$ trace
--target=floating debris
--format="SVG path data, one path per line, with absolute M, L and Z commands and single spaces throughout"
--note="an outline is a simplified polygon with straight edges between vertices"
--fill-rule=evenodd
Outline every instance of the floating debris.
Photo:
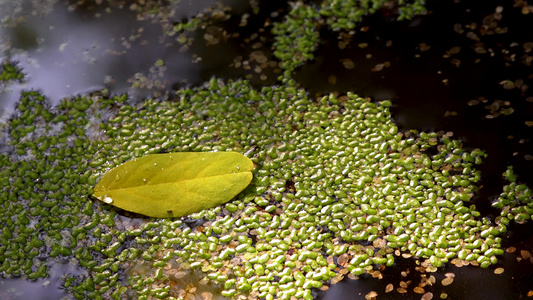
M 454 279 L 455 278 L 449 277 L 444 278 L 441 282 L 441 283 L 443 286 L 447 286 L 453 283 Z
M 429 292 L 425 293 L 421 298 L 421 300 L 429 300 L 433 299 L 433 293 Z M 442 297 L 442 294 L 441 296 L 442 300 L 443 299 L 447 298 L 448 297 L 443 298 Z

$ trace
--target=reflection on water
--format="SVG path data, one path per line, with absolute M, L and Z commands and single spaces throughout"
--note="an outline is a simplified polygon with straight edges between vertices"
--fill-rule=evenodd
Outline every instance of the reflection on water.
M 60 262 L 56 263 L 50 264 L 51 268 L 49 272 L 50 276 L 33 281 L 26 280 L 22 280 L 18 278 L 4 278 L 0 277 L 0 299 L 6 300 L 23 299 L 39 300 L 58 299 L 67 296 L 67 293 L 59 287 L 63 280 L 62 276 L 69 274 L 80 276 L 87 274 L 85 270 L 79 268 L 77 265 L 66 262 Z
M 53 104 L 57 103 L 62 97 L 107 88 L 112 92 L 129 92 L 132 96 L 141 97 L 149 95 L 152 89 L 162 91 L 169 88 L 175 82 L 182 80 L 196 83 L 200 67 L 191 62 L 190 54 L 179 52 L 175 38 L 166 36 L 161 25 L 148 18 L 142 19 L 137 12 L 127 8 L 96 6 L 89 10 L 79 8 L 73 9 L 63 3 L 52 5 L 53 9 L 47 15 L 31 14 L 34 9 L 28 0 L 23 5 L 0 12 L 0 20 L 19 10 L 17 22 L 14 26 L 4 26 L 0 32 L 1 46 L 0 57 L 6 57 L 18 61 L 26 76 L 26 84 L 10 86 L 10 92 L 0 93 L 0 105 L 12 112 L 12 106 L 22 89 L 41 89 L 49 98 Z M 174 8 L 172 18 L 178 20 L 191 15 L 213 4 L 214 0 L 201 2 L 183 1 L 178 8 Z M 133 85 L 140 87 L 136 89 L 129 89 Z
M 54 105 L 63 97 L 107 88 L 111 92 L 126 92 L 136 99 L 148 96 L 158 96 L 177 84 L 200 84 L 215 75 L 230 78 L 243 77 L 246 72 L 255 74 L 258 68 L 248 71 L 228 67 L 242 51 L 247 43 L 256 45 L 270 34 L 267 29 L 258 36 L 256 32 L 270 18 L 269 13 L 287 5 L 284 1 L 272 1 L 261 5 L 260 13 L 246 23 L 253 27 L 240 25 L 242 15 L 252 10 L 248 1 L 239 0 L 179 1 L 166 8 L 165 21 L 161 21 L 162 15 L 142 15 L 130 7 L 97 5 L 78 6 L 52 2 L 43 8 L 29 0 L 25 0 L 18 5 L 0 4 L 0 19 L 11 20 L 0 28 L 0 58 L 7 58 L 18 61 L 26 76 L 26 83 L 9 86 L 8 92 L 0 92 L 0 106 L 12 113 L 13 104 L 18 99 L 21 89 L 41 89 Z M 207 10 L 217 2 L 222 2 L 221 7 L 231 7 L 231 20 L 227 22 L 218 22 L 206 28 L 199 28 L 194 37 L 194 41 L 186 52 L 176 40 L 176 35 L 170 36 L 164 32 L 171 30 L 173 21 L 178 21 Z M 262 72 L 268 76 L 269 81 L 250 78 L 254 84 L 273 84 L 278 75 L 273 73 L 271 68 Z M 223 34 L 223 39 L 214 46 L 206 37 L 214 30 Z M 268 43 L 263 49 L 267 52 Z
M 242 15 L 251 15 L 251 7 L 248 1 L 239 0 L 179 1 L 174 6 L 163 9 L 164 23 L 161 15 L 142 15 L 128 7 L 96 5 L 76 6 L 65 3 L 52 3 L 38 10 L 38 5 L 29 0 L 17 5 L 0 4 L 0 19 L 10 19 L 8 23 L 0 26 L 0 58 L 7 58 L 18 61 L 26 76 L 26 83 L 10 85 L 7 92 L 0 92 L 0 106 L 12 113 L 13 104 L 18 99 L 21 89 L 41 89 L 54 105 L 63 97 L 107 88 L 111 92 L 126 92 L 136 99 L 148 96 L 157 96 L 176 85 L 199 84 L 214 76 L 229 78 L 240 78 L 247 75 L 255 86 L 273 84 L 280 73 L 278 68 L 275 74 L 268 48 L 271 41 L 270 27 L 258 30 L 274 19 L 269 13 L 279 11 L 288 4 L 284 1 L 272 1 L 260 4 L 259 14 L 255 14 L 243 26 Z M 231 7 L 230 20 L 219 20 L 204 28 L 199 28 L 193 35 L 193 42 L 185 48 L 176 41 L 178 34 L 171 36 L 165 33 L 172 30 L 172 23 L 207 10 L 211 7 Z M 207 37 L 218 31 L 222 38 L 215 43 Z M 242 62 L 244 69 L 234 66 L 236 60 Z M 250 59 L 250 68 L 246 65 Z M 268 62 L 260 61 L 267 58 Z

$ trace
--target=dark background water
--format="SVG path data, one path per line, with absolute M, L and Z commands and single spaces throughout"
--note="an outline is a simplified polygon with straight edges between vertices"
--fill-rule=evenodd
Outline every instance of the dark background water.
M 499 82 L 508 79 L 513 80 L 520 79 L 533 88 L 532 67 L 521 62 L 524 53 L 523 44 L 533 41 L 533 31 L 529 30 L 533 22 L 533 14 L 525 15 L 509 1 L 430 1 L 428 6 L 430 11 L 429 15 L 416 17 L 411 22 L 397 22 L 385 12 L 368 18 L 362 24 L 344 49 L 339 49 L 337 34 L 326 29 L 321 32 L 322 39 L 316 61 L 311 62 L 300 69 L 296 76 L 299 82 L 313 94 L 331 91 L 353 91 L 364 97 L 392 100 L 394 120 L 402 130 L 416 129 L 426 131 L 453 131 L 469 147 L 478 147 L 486 150 L 489 155 L 484 166 L 484 178 L 490 178 L 490 182 L 497 182 L 508 164 L 512 164 L 525 181 L 532 183 L 530 173 L 533 166 L 533 161 L 524 159 L 524 155 L 532 155 L 533 149 L 530 141 L 533 129 L 524 123 L 533 118 L 533 107 L 531 90 L 505 89 Z M 481 35 L 479 31 L 485 18 L 495 12 L 498 5 L 503 9 L 501 20 L 492 22 L 501 28 L 507 28 L 507 32 Z M 514 111 L 511 115 L 500 115 L 491 119 L 485 117 L 493 113 L 486 107 L 498 99 L 509 102 Z M 486 98 L 488 102 L 472 106 L 467 105 L 469 101 L 481 97 Z M 372 71 L 375 66 L 390 61 L 390 67 L 385 67 L 380 71 Z M 493 56 L 488 53 L 479 54 L 474 49 L 478 47 L 492 50 Z M 444 57 L 451 48 L 460 48 L 459 53 Z M 476 33 L 480 41 L 473 40 L 466 35 L 469 31 Z M 347 69 L 342 64 L 348 60 L 353 62 L 353 69 Z M 469 30 L 464 26 L 473 23 L 477 24 L 477 29 Z M 429 50 L 421 51 L 421 43 L 430 46 Z M 464 33 L 453 30 L 460 23 Z M 456 116 L 445 116 L 447 112 L 457 112 Z M 360 47 L 361 42 L 368 44 L 364 49 Z M 515 60 L 509 60 L 514 53 Z M 460 66 L 453 63 L 460 60 Z M 331 75 L 336 79 L 331 83 Z
M 482 187 L 474 202 L 485 216 L 494 216 L 498 212 L 490 208 L 491 201 L 500 194 L 504 183 L 500 175 L 508 165 L 513 165 L 520 180 L 533 186 L 533 167 L 531 139 L 533 131 L 525 122 L 533 120 L 533 94 L 530 89 L 504 87 L 503 80 L 520 81 L 533 88 L 533 73 L 526 60 L 533 52 L 527 48 L 533 40 L 533 13 L 525 14 L 511 1 L 463 1 L 443 0 L 428 2 L 429 13 L 409 21 L 397 22 L 394 15 L 385 10 L 366 18 L 353 34 L 340 34 L 323 27 L 320 32 L 321 39 L 315 59 L 296 71 L 295 79 L 313 95 L 350 91 L 376 100 L 391 99 L 394 120 L 402 130 L 437 131 L 453 131 L 466 147 L 484 149 L 489 156 L 482 165 Z M 164 36 L 162 26 L 150 19 L 139 20 L 136 13 L 126 8 L 113 8 L 110 13 L 97 6 L 79 7 L 71 12 L 63 2 L 55 4 L 50 15 L 32 15 L 30 1 L 25 1 L 24 21 L 13 27 L 3 27 L 0 32 L 3 46 L 9 42 L 9 47 L 2 47 L 1 57 L 10 57 L 18 62 L 28 76 L 24 84 L 10 86 L 11 91 L 0 92 L 0 104 L 10 111 L 21 89 L 40 89 L 54 103 L 64 96 L 107 88 L 112 92 L 128 92 L 138 97 L 161 93 L 173 86 L 199 84 L 213 76 L 228 78 L 248 77 L 255 86 L 275 84 L 279 69 L 275 64 L 254 71 L 260 64 L 248 58 L 259 53 L 271 60 L 271 23 L 282 18 L 288 9 L 286 1 L 261 1 L 259 15 L 253 15 L 248 1 L 224 1 L 233 7 L 229 20 L 217 20 L 210 23 L 211 27 L 199 30 L 187 51 L 180 51 L 181 45 L 172 37 Z M 519 250 L 533 250 L 533 227 L 529 225 L 511 225 L 503 245 L 517 247 L 518 251 L 504 256 L 501 265 L 506 269 L 502 275 L 495 275 L 492 269 L 447 266 L 436 274 L 437 282 L 432 289 L 436 300 L 443 290 L 453 299 L 519 299 L 533 289 L 533 269 L 531 263 L 517 260 Z M 367 276 L 356 281 L 346 280 L 317 295 L 322 299 L 359 299 L 371 291 L 377 291 L 380 299 L 419 299 L 421 295 L 411 292 L 401 295 L 395 292 L 384 293 L 386 284 L 406 280 L 399 272 L 414 269 L 414 260 L 399 258 L 396 266 L 383 270 L 384 279 L 378 280 Z M 190 16 L 212 5 L 214 1 L 203 2 L 184 1 L 175 20 Z M 131 88 L 130 80 L 138 72 L 164 82 L 158 87 Z M 220 32 L 221 27 L 225 32 L 219 42 L 211 44 L 204 39 L 205 33 Z M 456 275 L 453 285 L 442 287 L 439 283 L 447 271 Z M 2 280 L 1 287 L 6 290 L 19 284 L 17 280 Z M 249 60 L 251 68 L 236 67 L 235 61 L 244 61 Z M 247 12 L 251 15 L 245 26 L 241 26 L 241 16 Z M 421 274 L 412 271 L 409 277 L 416 283 Z M 165 61 L 163 69 L 154 66 L 157 60 Z M 476 105 L 469 105 L 469 100 L 484 100 Z M 52 278 L 53 283 L 47 289 L 58 283 L 58 278 Z M 501 8 L 501 18 L 493 14 Z M 42 282 L 31 284 L 40 287 Z

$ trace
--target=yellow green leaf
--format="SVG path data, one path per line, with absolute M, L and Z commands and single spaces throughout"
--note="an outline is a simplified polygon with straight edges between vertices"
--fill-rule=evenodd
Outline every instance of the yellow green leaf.
M 184 216 L 223 204 L 230 200 L 251 183 L 253 164 L 249 158 L 237 152 L 177 152 L 179 153 L 153 154 L 131 160 L 107 172 L 94 188 L 94 195 L 97 199 L 125 210 L 153 217 L 163 218 Z

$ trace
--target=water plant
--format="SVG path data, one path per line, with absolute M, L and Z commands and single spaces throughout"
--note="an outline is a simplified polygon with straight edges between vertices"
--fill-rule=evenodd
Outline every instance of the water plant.
M 0 62 L 0 86 L 4 86 L 4 87 L 14 82 L 19 82 L 23 80 L 24 76 L 22 72 L 21 68 L 19 68 L 16 62 L 8 60 L 9 59 L 5 59 Z
M 311 297 L 311 289 L 339 280 L 347 274 L 360 275 L 383 264 L 392 265 L 396 254 L 408 253 L 437 267 L 456 258 L 486 267 L 497 262 L 497 255 L 502 254 L 500 234 L 507 229 L 502 224 L 494 225 L 469 204 L 481 174 L 475 167 L 485 155 L 481 150 L 462 150 L 461 143 L 444 133 L 400 132 L 391 120 L 388 101 L 374 103 L 350 93 L 342 96 L 331 94 L 317 100 L 309 99 L 304 89 L 287 86 L 275 86 L 256 91 L 245 81 L 225 82 L 214 78 L 202 87 L 180 89 L 171 101 L 148 100 L 128 105 L 127 96 L 79 97 L 65 100 L 56 108 L 46 108 L 45 98 L 37 92 L 25 92 L 8 127 L 7 152 L 2 155 L 2 246 L 2 274 L 33 279 L 46 276 L 47 263 L 38 257 L 71 258 L 90 272 L 86 278 L 68 278 L 64 285 L 77 297 L 118 297 L 131 285 L 140 299 L 150 296 L 164 298 L 171 295 L 168 272 L 176 268 L 188 272 L 199 270 L 208 281 L 222 284 L 224 296 L 277 297 Z M 98 179 L 108 170 L 133 158 L 155 153 L 184 151 L 201 152 L 223 151 L 248 152 L 254 164 L 252 184 L 230 202 L 195 213 L 184 219 L 141 219 L 135 222 L 125 222 L 119 210 L 89 197 Z M 119 270 L 135 261 L 148 267 L 127 278 Z
M 508 181 L 508 184 L 504 186 L 503 191 L 497 199 L 492 204 L 492 206 L 501 210 L 501 214 L 496 220 L 497 223 L 507 225 L 512 221 L 519 223 L 524 223 L 530 220 L 533 213 L 533 209 L 532 192 L 530 188 L 528 188 L 526 184 L 519 184 L 517 181 L 517 177 L 514 173 L 513 167 L 509 166 L 507 170 L 503 174 L 504 178 Z
M 127 95 L 91 94 L 64 99 L 57 107 L 50 107 L 44 94 L 34 91 L 24 91 L 13 115 L 3 127 L 0 161 L 0 274 L 5 277 L 18 276 L 32 280 L 46 277 L 51 264 L 64 260 L 71 261 L 87 271 L 82 275 L 65 275 L 63 285 L 75 299 L 119 299 L 123 297 L 171 299 L 179 298 L 185 288 L 175 284 L 175 280 L 191 275 L 201 279 L 199 284 L 214 283 L 225 297 L 261 299 L 311 299 L 314 291 L 328 284 L 334 284 L 346 276 L 356 277 L 394 264 L 397 255 L 408 254 L 430 271 L 452 261 L 489 268 L 503 253 L 501 236 L 510 222 L 531 220 L 530 189 L 515 182 L 511 169 L 505 173 L 510 182 L 494 206 L 503 210 L 496 223 L 484 216 L 470 202 L 477 191 L 481 173 L 476 169 L 486 155 L 481 149 L 467 149 L 448 132 L 400 132 L 392 120 L 389 101 L 374 102 L 350 92 L 344 95 L 330 93 L 315 100 L 290 77 L 294 69 L 313 57 L 319 37 L 317 25 L 321 19 L 334 30 L 349 30 L 362 9 L 373 11 L 386 3 L 382 1 L 324 1 L 322 6 L 310 6 L 296 1 L 282 23 L 274 25 L 274 53 L 285 71 L 277 85 L 254 89 L 247 80 L 224 80 L 214 77 L 202 86 L 177 89 L 169 99 L 130 99 Z M 120 166 L 127 166 L 127 161 L 186 153 L 238 153 L 248 155 L 255 168 L 247 168 L 246 185 L 214 205 L 180 213 L 181 208 L 163 208 L 163 215 L 116 205 L 125 209 L 157 217 L 143 218 L 114 206 L 120 198 L 108 197 L 107 182 L 121 176 Z M 424 10 L 418 6 L 399 1 L 420 13 Z
M 381 10 L 389 10 L 395 14 L 399 20 L 409 20 L 415 16 L 426 13 L 425 0 L 403 1 L 367 0 L 363 1 L 345 0 L 326 0 L 317 5 L 310 4 L 305 1 L 290 1 L 287 13 L 280 22 L 274 22 L 271 29 L 274 39 L 272 43 L 273 54 L 279 61 L 280 65 L 284 72 L 283 76 L 279 77 L 279 81 L 290 80 L 292 72 L 306 62 L 312 60 L 317 49 L 320 37 L 320 30 L 327 29 L 340 32 L 344 31 L 351 32 L 360 21 L 366 16 Z M 172 29 L 168 31 L 168 35 L 178 35 L 177 40 L 184 45 L 190 45 L 193 41 L 193 34 L 200 28 L 211 26 L 231 17 L 231 7 L 219 6 L 209 8 L 195 16 L 175 23 Z M 254 11 L 256 14 L 259 6 L 254 6 Z

